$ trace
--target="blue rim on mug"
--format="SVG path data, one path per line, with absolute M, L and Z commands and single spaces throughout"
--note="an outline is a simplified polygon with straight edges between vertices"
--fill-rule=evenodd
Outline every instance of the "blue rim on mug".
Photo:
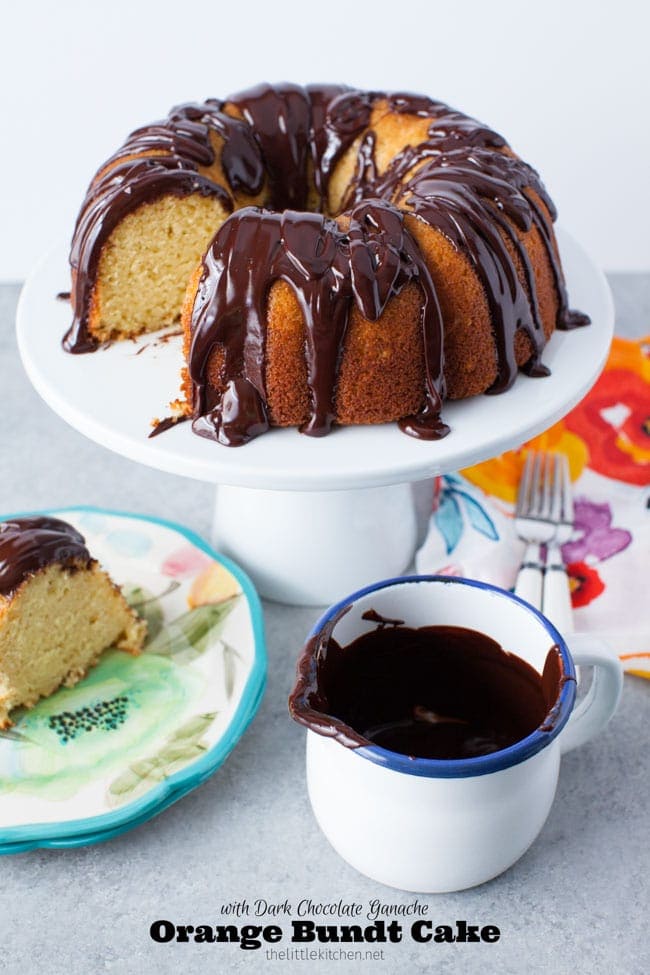
M 329 608 L 320 618 L 309 633 L 308 640 L 316 637 L 327 623 L 344 609 L 370 593 L 400 585 L 428 582 L 437 582 L 452 585 L 462 585 L 495 593 L 521 605 L 543 626 L 558 649 L 562 658 L 564 675 L 570 679 L 565 681 L 560 691 L 559 700 L 554 707 L 555 720 L 551 729 L 545 730 L 539 727 L 526 737 L 508 747 L 489 754 L 463 759 L 435 759 L 412 757 L 374 745 L 362 746 L 353 750 L 356 754 L 388 769 L 413 775 L 435 778 L 466 778 L 500 771 L 525 761 L 549 745 L 560 733 L 569 719 L 576 698 L 575 669 L 571 655 L 563 638 L 548 619 L 529 603 L 509 591 L 487 583 L 462 577 L 435 575 L 411 575 L 384 580 L 362 588 Z

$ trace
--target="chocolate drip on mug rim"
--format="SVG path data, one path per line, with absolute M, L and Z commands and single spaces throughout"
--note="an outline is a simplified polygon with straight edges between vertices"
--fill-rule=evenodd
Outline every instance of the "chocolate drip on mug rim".
M 562 658 L 556 645 L 549 649 L 541 675 L 520 656 L 503 649 L 497 642 L 481 632 L 458 626 L 425 626 L 413 628 L 369 610 L 361 618 L 378 623 L 374 630 L 367 631 L 343 647 L 332 636 L 339 617 L 333 620 L 307 644 L 298 662 L 296 683 L 289 700 L 289 711 L 294 719 L 312 731 L 354 749 L 375 745 L 414 758 L 453 760 L 477 757 L 507 748 L 536 731 L 551 732 L 556 724 L 561 689 L 570 678 L 563 673 Z

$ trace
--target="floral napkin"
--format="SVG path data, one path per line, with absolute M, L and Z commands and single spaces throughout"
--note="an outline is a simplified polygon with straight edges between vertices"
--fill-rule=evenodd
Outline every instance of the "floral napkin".
M 650 679 L 650 351 L 650 336 L 636 342 L 615 337 L 605 370 L 589 394 L 561 421 L 517 450 L 435 481 L 433 507 L 427 536 L 415 559 L 418 572 L 468 576 L 509 588 L 513 587 L 525 545 L 515 535 L 513 516 L 517 487 L 528 448 L 563 452 L 567 455 L 574 489 L 575 533 L 561 549 L 569 576 L 576 631 L 590 631 L 601 636 L 619 654 L 627 671 Z

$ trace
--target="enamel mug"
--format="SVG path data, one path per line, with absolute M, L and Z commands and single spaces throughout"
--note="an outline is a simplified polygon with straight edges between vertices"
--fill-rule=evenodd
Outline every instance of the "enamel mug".
M 316 638 L 327 631 L 343 647 L 377 624 L 361 618 L 368 611 L 405 622 L 406 626 L 460 626 L 480 631 L 526 661 L 541 674 L 548 651 L 555 645 L 559 649 L 565 678 L 553 711 L 553 718 L 510 747 L 478 757 L 448 760 L 413 758 L 372 744 L 349 748 L 332 737 L 311 730 L 304 719 L 310 707 L 300 678 L 289 703 L 293 717 L 307 724 L 307 786 L 314 815 L 331 845 L 349 863 L 366 876 L 389 886 L 415 892 L 449 892 L 468 888 L 492 879 L 517 861 L 535 840 L 547 819 L 556 792 L 561 754 L 586 742 L 603 729 L 616 710 L 622 687 L 622 672 L 618 660 L 603 646 L 589 636 L 570 636 L 571 651 L 554 626 L 537 610 L 513 594 L 481 582 L 452 577 L 414 576 L 380 582 L 357 592 L 328 610 L 313 629 L 298 665 L 298 674 L 314 673 Z M 575 666 L 593 667 L 593 680 L 585 697 L 576 705 Z

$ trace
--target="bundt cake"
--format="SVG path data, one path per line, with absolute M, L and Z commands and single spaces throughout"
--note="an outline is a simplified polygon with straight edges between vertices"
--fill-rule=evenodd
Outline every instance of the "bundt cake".
M 74 685 L 97 662 L 102 652 L 113 645 L 136 655 L 142 649 L 147 625 L 131 610 L 120 590 L 90 555 L 81 534 L 69 524 L 57 518 L 38 516 L 13 519 L 0 523 L 0 729 L 11 724 L 9 713 L 18 706 L 32 707 L 40 697 L 50 696 L 61 684 Z
M 298 426 L 303 433 L 323 436 L 335 424 L 398 422 L 405 432 L 430 440 L 449 432 L 440 418 L 441 401 L 509 389 L 520 367 L 533 376 L 547 374 L 540 355 L 553 330 L 587 323 L 586 316 L 570 311 L 553 228 L 555 209 L 535 171 L 515 155 L 501 136 L 466 116 L 424 96 L 357 91 L 343 86 L 261 85 L 226 99 L 176 107 L 165 120 L 135 131 L 93 179 L 78 219 L 71 250 L 73 323 L 63 343 L 69 352 L 88 352 L 103 342 L 182 321 L 186 362 L 182 399 L 175 403 L 176 418 L 191 416 L 196 433 L 230 445 L 241 445 L 271 426 Z

